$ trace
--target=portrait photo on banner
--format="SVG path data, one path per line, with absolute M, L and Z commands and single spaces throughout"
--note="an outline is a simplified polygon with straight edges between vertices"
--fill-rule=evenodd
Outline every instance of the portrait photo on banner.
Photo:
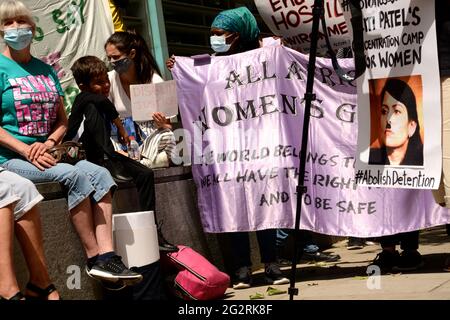
M 424 167 L 424 159 L 423 149 L 424 141 L 423 110 L 423 87 L 421 75 L 411 75 L 411 76 L 374 79 L 369 80 L 370 110 L 370 151 L 368 164 L 373 165 Z

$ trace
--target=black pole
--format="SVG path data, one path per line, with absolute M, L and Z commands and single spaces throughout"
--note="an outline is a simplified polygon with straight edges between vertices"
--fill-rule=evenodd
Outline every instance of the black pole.
M 297 197 L 296 216 L 294 233 L 295 237 L 294 246 L 294 250 L 292 260 L 292 265 L 289 290 L 290 300 L 293 300 L 293 296 L 298 294 L 298 290 L 295 286 L 296 274 L 296 268 L 298 253 L 299 232 L 301 213 L 303 195 L 306 193 L 306 186 L 304 186 L 304 182 L 306 159 L 310 117 L 310 112 L 311 104 L 316 98 L 313 92 L 317 47 L 320 17 L 323 15 L 324 7 L 324 0 L 315 0 L 313 11 L 313 21 L 311 35 L 311 45 L 309 54 L 309 58 L 306 91 L 304 96 L 305 104 L 304 118 L 302 138 L 299 168 L 298 184 L 297 189 Z

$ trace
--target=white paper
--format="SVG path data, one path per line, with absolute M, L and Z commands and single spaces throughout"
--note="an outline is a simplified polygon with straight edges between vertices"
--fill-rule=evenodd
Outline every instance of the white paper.
M 131 103 L 132 111 L 132 116 L 135 121 L 147 121 L 152 120 L 152 114 L 155 112 L 162 112 L 168 117 L 177 115 L 178 111 L 178 103 L 176 91 L 176 85 L 174 80 L 157 83 L 134 85 L 130 86 Z

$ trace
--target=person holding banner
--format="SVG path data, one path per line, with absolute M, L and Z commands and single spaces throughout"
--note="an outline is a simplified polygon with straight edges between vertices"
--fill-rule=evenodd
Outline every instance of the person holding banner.
M 212 23 L 210 30 L 210 41 L 211 47 L 217 56 L 223 56 L 241 53 L 250 50 L 256 49 L 260 47 L 259 37 L 260 33 L 256 20 L 252 13 L 245 6 L 233 9 L 227 10 L 221 12 L 217 15 Z M 246 232 L 235 232 L 229 234 L 235 260 L 235 270 L 233 280 L 233 289 L 243 289 L 251 286 L 251 264 L 249 234 Z M 276 229 L 257 230 L 256 232 L 261 258 L 261 262 L 265 264 L 265 279 L 268 284 L 284 284 L 289 283 L 289 280 L 283 276 L 277 261 L 276 238 Z M 175 63 L 175 59 L 172 55 L 166 62 L 167 69 L 171 70 Z
M 220 12 L 215 18 L 211 26 L 210 32 L 211 36 L 211 46 L 217 55 L 229 55 L 239 53 L 258 48 L 260 46 L 259 37 L 259 30 L 256 20 L 251 12 L 245 7 L 240 7 L 235 9 L 227 10 Z M 289 282 L 288 278 L 284 278 L 277 262 L 276 245 L 276 230 L 274 229 L 256 231 L 261 257 L 261 262 L 265 264 L 265 279 L 268 284 L 285 284 Z M 236 268 L 233 287 L 235 289 L 248 288 L 251 284 L 251 266 L 249 236 L 246 232 L 236 232 L 230 234 L 237 270 Z
M 49 154 L 48 150 L 56 145 L 62 140 L 67 128 L 67 118 L 63 104 L 63 92 L 58 78 L 54 70 L 48 65 L 31 55 L 31 44 L 36 28 L 31 12 L 21 1 L 7 0 L 0 3 L 0 34 L 6 44 L 3 54 L 0 54 L 0 99 L 1 103 L 0 130 L 0 162 L 1 166 L 34 182 L 53 181 L 60 182 L 68 192 L 68 206 L 71 220 L 81 240 L 87 259 L 86 270 L 88 274 L 95 278 L 114 282 L 123 280 L 138 282 L 143 276 L 126 268 L 121 259 L 114 251 L 112 236 L 112 200 L 111 191 L 117 186 L 106 169 L 85 160 L 80 161 L 74 165 L 59 163 Z
M 405 81 L 394 78 L 389 78 L 386 82 L 381 92 L 380 99 L 380 108 L 381 110 L 379 139 L 381 143 L 381 148 L 370 148 L 369 164 L 388 165 L 423 166 L 423 144 L 421 140 L 416 98 L 414 92 L 411 88 Z

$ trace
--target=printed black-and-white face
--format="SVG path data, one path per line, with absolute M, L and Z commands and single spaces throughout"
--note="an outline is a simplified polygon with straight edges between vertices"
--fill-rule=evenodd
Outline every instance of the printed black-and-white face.
M 387 147 L 392 148 L 397 148 L 403 146 L 414 133 L 416 129 L 417 125 L 415 121 L 409 121 L 407 108 L 404 104 L 393 97 L 387 92 L 386 92 L 383 99 L 381 111 L 381 117 L 380 119 L 382 143 Z

